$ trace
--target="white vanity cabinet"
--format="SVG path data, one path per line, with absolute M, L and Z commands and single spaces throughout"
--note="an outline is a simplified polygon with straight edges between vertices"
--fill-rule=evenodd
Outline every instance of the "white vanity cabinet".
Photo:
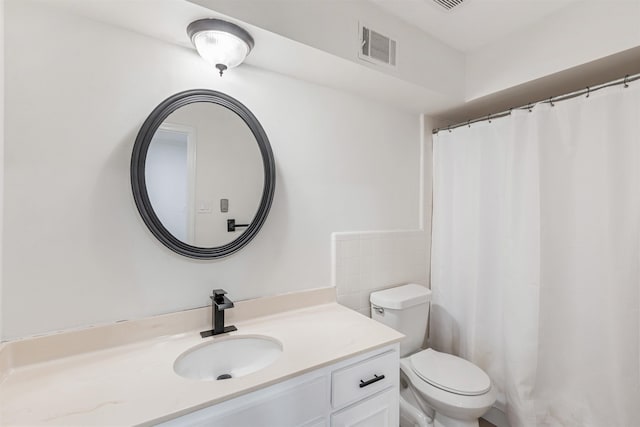
M 167 427 L 205 426 L 230 427 L 398 427 L 399 417 L 398 399 L 399 387 L 399 347 L 393 344 L 299 376 L 274 385 L 188 414 L 161 424 Z

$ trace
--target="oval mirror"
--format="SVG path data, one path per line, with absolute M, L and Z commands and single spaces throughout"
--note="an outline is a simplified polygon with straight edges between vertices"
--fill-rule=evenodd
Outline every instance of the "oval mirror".
M 259 231 L 269 212 L 275 187 L 275 165 L 269 141 L 261 125 L 252 113 L 236 99 L 220 92 L 202 89 L 185 91 L 171 96 L 155 108 L 141 127 L 134 145 L 131 164 L 131 181 L 135 203 L 143 220 L 155 237 L 171 250 L 185 256 L 200 259 L 210 259 L 228 256 L 245 246 Z

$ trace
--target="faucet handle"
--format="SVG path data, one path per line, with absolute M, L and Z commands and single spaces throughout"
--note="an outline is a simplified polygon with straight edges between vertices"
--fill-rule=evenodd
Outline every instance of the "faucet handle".
M 228 293 L 222 289 L 213 290 L 213 295 L 210 297 L 213 301 L 215 308 L 219 311 L 234 307 L 234 303 L 228 298 L 224 295 Z
M 209 297 L 216 303 L 220 303 L 219 304 L 223 303 L 225 299 L 224 295 L 228 293 L 223 289 L 214 289 L 212 292 L 212 296 Z

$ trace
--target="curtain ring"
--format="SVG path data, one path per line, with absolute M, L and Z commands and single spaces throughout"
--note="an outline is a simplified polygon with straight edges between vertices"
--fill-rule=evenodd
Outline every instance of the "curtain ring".
M 488 114 L 487 120 L 490 124 L 492 122 L 491 119 L 491 114 Z
M 451 125 L 448 125 L 447 129 L 450 134 L 451 132 Z
M 629 75 L 626 75 L 624 78 L 624 88 L 628 88 L 629 86 L 628 82 L 627 82 Z
M 553 103 L 553 97 L 550 97 L 549 102 L 552 108 L 553 107 L 556 105 Z
M 589 98 L 590 94 L 590 88 L 591 87 L 587 86 L 587 93 L 586 98 Z
M 528 107 L 528 110 L 531 114 L 533 106 L 531 103 L 530 104 L 529 102 L 527 109 Z
M 470 129 L 471 120 L 468 120 L 467 124 Z

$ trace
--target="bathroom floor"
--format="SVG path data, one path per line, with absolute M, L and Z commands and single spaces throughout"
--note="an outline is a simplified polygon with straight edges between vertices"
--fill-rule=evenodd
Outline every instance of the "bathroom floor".
M 480 418 L 479 421 L 479 427 L 496 427 L 495 425 L 487 421 L 482 418 Z

